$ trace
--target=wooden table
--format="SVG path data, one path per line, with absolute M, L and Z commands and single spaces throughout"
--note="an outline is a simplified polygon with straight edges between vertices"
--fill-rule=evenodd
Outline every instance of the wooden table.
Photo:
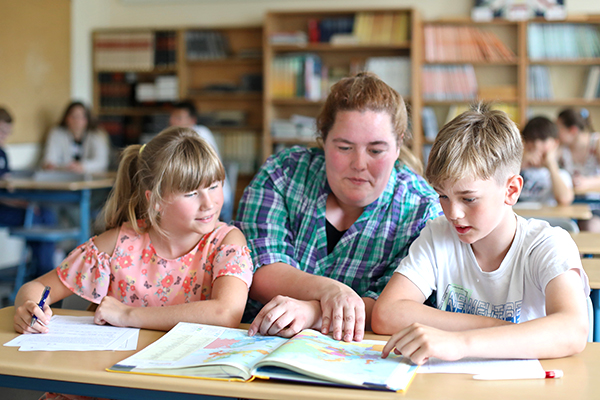
M 466 400 L 475 399 L 597 399 L 600 393 L 600 343 L 590 343 L 581 354 L 563 359 L 541 360 L 545 369 L 563 369 L 564 375 L 563 379 L 500 381 L 474 381 L 470 375 L 438 374 L 418 374 L 406 393 L 396 393 L 306 385 L 271 381 L 257 381 L 245 383 L 113 373 L 105 372 L 106 368 L 131 355 L 132 351 L 59 352 L 20 352 L 15 348 L 1 346 L 0 351 L 0 386 L 74 393 L 119 399 L 199 399 L 198 393 L 209 396 L 238 397 L 256 399 L 344 400 L 361 399 L 421 399 L 425 400 L 454 399 Z M 13 307 L 0 309 L 0 342 L 5 343 L 17 335 L 12 329 Z M 139 350 L 162 336 L 163 332 L 141 330 L 138 346 Z M 55 309 L 56 314 L 79 315 L 90 315 L 90 312 Z M 367 338 L 384 340 L 388 337 L 368 334 Z
M 580 253 L 586 255 L 600 255 L 600 233 L 588 232 L 581 232 L 577 233 L 570 233 L 578 247 Z
M 592 214 L 589 205 L 581 203 L 568 205 L 569 206 L 550 206 L 546 205 L 525 203 L 520 207 L 518 202 L 513 208 L 518 215 L 528 218 L 561 218 L 583 220 L 587 220 L 592 218 Z
M 88 240 L 90 236 L 90 206 L 92 190 L 110 188 L 115 184 L 115 173 L 87 175 L 82 174 L 62 173 L 54 171 L 38 172 L 33 177 L 16 177 L 0 180 L 0 198 L 19 199 L 41 203 L 74 203 L 79 205 L 80 218 L 78 243 L 82 243 Z

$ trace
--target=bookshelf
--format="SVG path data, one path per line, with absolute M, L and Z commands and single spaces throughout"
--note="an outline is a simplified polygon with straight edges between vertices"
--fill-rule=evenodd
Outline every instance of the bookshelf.
M 314 121 L 328 93 L 329 87 L 343 77 L 368 69 L 376 73 L 402 94 L 412 115 L 420 115 L 419 56 L 420 48 L 420 19 L 415 9 L 363 9 L 357 10 L 269 12 L 265 17 L 263 42 L 264 56 L 264 82 L 262 160 L 266 159 L 281 148 L 296 145 L 316 145 Z M 420 152 L 421 140 L 420 135 L 414 135 L 411 145 L 416 152 Z M 412 118 L 412 132 L 421 132 L 421 118 Z M 386 67 L 402 78 L 396 81 L 391 75 L 383 76 Z
M 467 108 L 470 103 L 479 100 L 490 101 L 509 113 L 515 122 L 520 123 L 525 114 L 526 104 L 524 88 L 526 88 L 526 65 L 524 28 L 521 23 L 502 20 L 487 22 L 475 22 L 467 18 L 429 21 L 423 23 L 423 48 L 421 64 L 422 115 L 423 159 L 426 160 L 429 150 L 437 132 L 447 121 Z
M 260 162 L 260 140 L 263 129 L 262 92 L 262 27 L 258 26 L 217 28 L 137 29 L 128 30 L 122 29 L 94 31 L 93 39 L 94 110 L 102 126 L 108 131 L 113 143 L 117 148 L 147 140 L 146 135 L 153 135 L 168 126 L 168 121 L 173 102 L 185 99 L 193 101 L 199 112 L 199 123 L 208 127 L 216 138 L 224 163 L 235 162 L 239 167 L 237 187 L 243 189 L 253 176 Z M 236 203 L 241 195 L 240 189 L 236 195 Z

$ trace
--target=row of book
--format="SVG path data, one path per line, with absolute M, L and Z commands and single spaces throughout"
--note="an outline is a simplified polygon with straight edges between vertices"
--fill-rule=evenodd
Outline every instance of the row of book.
M 195 31 L 187 31 L 185 35 L 186 49 L 186 53 L 187 59 L 192 60 L 222 59 L 227 57 L 230 52 L 228 40 L 222 33 L 216 31 L 204 30 L 199 30 Z
M 596 25 L 586 24 L 530 24 L 528 28 L 528 54 L 530 59 L 568 59 L 593 58 L 600 57 L 600 33 Z
M 463 101 L 468 101 L 476 99 L 478 88 L 475 72 L 473 66 L 469 64 L 463 65 L 434 65 L 424 66 L 422 75 L 423 97 L 424 100 L 443 101 L 450 101 L 454 100 Z
M 101 108 L 124 108 L 136 106 L 140 104 L 151 102 L 172 102 L 177 101 L 179 97 L 178 78 L 174 75 L 161 75 L 154 77 L 154 80 L 149 82 L 139 82 L 137 74 L 133 73 L 123 73 L 117 72 L 111 73 L 105 72 L 98 74 L 99 90 L 99 103 Z
M 600 98 L 600 66 L 596 65 L 591 67 L 589 69 L 585 85 L 583 96 L 584 99 L 591 100 L 595 99 Z
M 446 25 L 424 25 L 424 44 L 425 58 L 427 62 L 466 61 L 514 61 L 516 56 L 514 52 L 505 44 L 492 32 L 473 27 Z
M 345 16 L 324 18 L 320 19 L 312 18 L 308 20 L 307 32 L 299 31 L 292 32 L 284 31 L 279 31 L 271 34 L 269 40 L 273 45 L 304 45 L 308 43 L 323 43 L 355 45 L 362 44 L 401 45 L 410 40 L 410 16 L 408 12 L 359 12 L 352 16 Z
M 258 141 L 256 132 L 252 131 L 233 131 L 221 132 L 215 127 L 212 132 L 221 154 L 222 160 L 226 164 L 234 162 L 239 166 L 238 174 L 250 175 L 255 173 L 258 167 L 256 164 L 258 157 Z
M 528 67 L 527 94 L 528 98 L 532 100 L 549 100 L 554 98 L 553 86 L 549 74 L 548 66 L 534 65 Z
M 409 57 L 371 57 L 366 60 L 365 69 L 376 74 L 385 82 L 403 96 L 410 96 L 411 92 L 411 61 Z
M 294 114 L 288 119 L 272 119 L 270 128 L 272 137 L 277 138 L 316 138 L 316 118 Z
M 94 42 L 94 67 L 98 70 L 118 70 L 145 71 L 160 68 L 173 67 L 176 63 L 176 31 L 141 31 L 139 32 L 116 32 L 97 33 Z

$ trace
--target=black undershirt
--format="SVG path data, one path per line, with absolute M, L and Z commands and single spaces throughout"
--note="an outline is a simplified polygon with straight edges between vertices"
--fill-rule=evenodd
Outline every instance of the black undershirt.
M 347 230 L 341 231 L 337 230 L 327 219 L 326 221 L 326 225 L 327 247 L 327 253 L 328 255 L 332 253 L 335 247 L 342 237 Z

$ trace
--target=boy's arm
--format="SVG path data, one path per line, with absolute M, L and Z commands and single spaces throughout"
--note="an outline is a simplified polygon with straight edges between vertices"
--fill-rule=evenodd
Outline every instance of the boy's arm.
M 550 173 L 553 195 L 559 205 L 569 205 L 573 202 L 574 198 L 574 192 L 572 186 L 569 186 L 562 177 L 556 158 L 554 157 L 546 162 L 546 166 Z
M 413 324 L 418 323 L 447 331 L 460 331 L 512 324 L 508 322 L 489 317 L 467 314 L 446 312 L 423 304 L 425 297 L 416 285 L 409 279 L 400 273 L 395 273 L 376 302 L 374 307 L 371 326 L 374 332 L 378 334 L 392 334 L 402 330 Z
M 468 330 L 463 332 L 448 332 L 419 324 L 411 325 L 392 336 L 382 352 L 386 357 L 392 349 L 411 358 L 414 363 L 423 364 L 430 356 L 446 360 L 454 360 L 467 357 L 506 358 L 555 358 L 568 356 L 578 353 L 585 348 L 589 325 L 585 297 L 582 292 L 581 278 L 576 270 L 569 270 L 550 281 L 546 288 L 546 310 L 547 316 L 519 324 L 514 324 L 489 328 Z

